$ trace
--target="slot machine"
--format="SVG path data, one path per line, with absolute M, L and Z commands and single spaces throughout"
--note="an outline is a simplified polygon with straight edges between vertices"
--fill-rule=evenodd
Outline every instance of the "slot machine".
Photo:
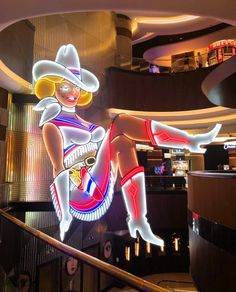
M 217 41 L 213 43 L 208 46 L 208 53 L 207 58 L 208 64 L 209 66 L 213 65 L 218 64 L 225 61 L 231 57 L 236 54 L 236 41 L 231 39 L 227 39 L 229 40 L 223 40 Z

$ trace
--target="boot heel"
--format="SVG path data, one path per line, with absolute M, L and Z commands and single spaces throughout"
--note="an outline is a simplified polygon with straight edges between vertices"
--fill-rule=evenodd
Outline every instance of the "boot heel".
M 135 225 L 131 223 L 133 222 L 128 221 L 127 223 L 130 235 L 132 238 L 137 238 L 137 229 L 138 231 L 137 227 L 133 226 Z

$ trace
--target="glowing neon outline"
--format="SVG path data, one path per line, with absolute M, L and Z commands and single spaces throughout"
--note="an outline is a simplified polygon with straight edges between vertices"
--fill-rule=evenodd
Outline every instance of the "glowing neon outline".
M 152 233 L 151 229 L 146 217 L 147 212 L 146 197 L 145 181 L 144 174 L 144 167 L 137 167 L 130 171 L 127 175 L 122 181 L 123 185 L 121 187 L 123 196 L 129 217 L 127 223 L 131 237 L 137 238 L 136 232 L 138 231 L 144 240 L 156 245 L 160 246 L 164 246 L 164 241 L 160 237 L 156 236 Z M 140 188 L 136 193 L 130 200 L 129 189 L 130 184 L 134 184 Z M 138 206 L 140 210 L 136 210 L 137 214 L 132 210 L 136 207 L 134 206 Z
M 110 146 L 117 136 L 111 141 L 110 134 L 114 126 L 113 122 L 111 126 L 111 130 L 106 133 L 103 128 L 91 123 L 84 121 L 77 116 L 78 121 L 62 116 L 59 108 L 52 118 L 45 121 L 55 125 L 61 134 L 61 138 L 59 142 L 64 154 L 62 160 L 64 167 L 66 166 L 66 158 L 70 163 L 70 158 L 80 146 L 87 146 L 92 142 L 102 142 L 101 151 L 96 153 L 97 165 L 91 168 L 91 172 L 84 167 L 80 169 L 82 178 L 82 183 L 78 185 L 78 190 L 88 199 L 86 203 L 80 203 L 80 196 L 77 201 L 70 200 L 70 184 L 69 167 L 63 170 L 54 178 L 54 182 L 50 188 L 55 209 L 60 222 L 60 228 L 62 241 L 70 225 L 73 217 L 86 221 L 93 221 L 98 219 L 105 214 L 111 203 L 113 196 L 114 179 L 112 170 L 114 169 L 114 175 L 120 169 L 119 160 L 115 165 L 112 155 Z M 121 181 L 121 188 L 124 200 L 129 216 L 127 223 L 131 237 L 136 237 L 137 230 L 144 240 L 157 245 L 164 246 L 163 240 L 153 234 L 146 217 L 147 211 L 144 172 L 143 167 L 136 167 L 129 172 L 125 174 Z M 217 124 L 213 130 L 207 133 L 193 136 L 181 130 L 150 120 L 144 121 L 147 137 L 153 144 L 166 147 L 173 147 L 181 149 L 186 148 L 193 152 L 198 152 L 202 153 L 206 150 L 199 147 L 202 144 L 207 144 L 211 142 L 214 136 L 218 134 L 221 125 Z M 56 62 L 46 60 L 37 62 L 33 69 L 33 75 L 35 80 L 49 75 L 62 77 L 85 90 L 91 85 L 90 92 L 93 87 L 99 86 L 96 76 L 84 69 L 81 69 L 93 80 L 88 85 L 84 84 L 79 78 L 74 76 L 71 68 L 63 66 Z M 68 145 L 68 137 L 63 133 L 62 129 L 68 127 L 68 131 L 73 128 L 90 134 L 90 140 L 79 140 Z M 50 102 L 44 106 L 35 110 L 42 111 L 56 109 L 50 107 Z M 78 73 L 80 66 L 78 54 L 76 50 L 75 58 L 77 63 L 76 73 Z M 103 164 L 103 175 L 99 177 L 98 167 Z M 75 108 L 69 109 L 64 105 L 61 109 L 70 112 L 75 112 Z M 72 46 L 74 51 L 75 49 L 71 44 L 63 47 L 68 49 Z M 98 130 L 98 136 L 93 141 L 93 137 Z M 100 163 L 101 157 L 105 160 L 105 164 Z M 62 49 L 60 48 L 57 55 L 56 61 Z M 51 103 L 55 103 L 52 97 Z M 44 68 L 48 66 L 52 69 Z M 81 147 L 81 151 L 86 150 Z M 47 141 L 45 141 L 47 150 Z M 54 163 L 54 159 L 50 159 Z
M 230 149 L 236 149 L 236 142 L 234 141 L 229 141 L 224 143 L 224 148 L 225 150 Z
M 88 175 L 83 184 L 84 190 L 84 191 L 88 193 L 91 198 L 91 200 L 87 203 L 82 205 L 87 207 L 87 211 L 83 210 L 81 205 L 80 205 L 76 202 L 70 201 L 70 207 L 72 204 L 73 208 L 73 211 L 84 213 L 88 213 L 94 210 L 94 209 L 98 209 L 102 203 L 100 198 L 99 200 L 99 197 L 98 192 L 102 193 L 104 198 L 105 198 L 108 191 L 110 187 L 109 182 L 110 181 L 104 181 L 100 192 L 99 189 L 100 189 L 95 182 L 93 178 Z M 99 127 L 93 124 L 91 124 L 89 128 L 90 129 L 82 129 L 85 130 L 89 132 L 93 132 L 102 127 Z M 66 149 L 67 151 L 71 151 L 75 150 L 75 148 L 83 146 L 84 145 L 79 145 L 76 147 L 73 146 L 76 144 L 71 144 L 73 145 L 69 145 Z M 105 169 L 106 173 L 104 177 L 109 178 L 110 169 Z M 89 219 L 89 221 L 93 221 L 98 219 L 101 217 L 93 216 Z M 89 183 L 93 185 L 93 188 L 88 189 L 88 185 Z M 68 123 L 67 127 L 74 127 L 74 125 L 69 123 Z M 55 192 L 56 198 L 57 198 L 57 202 L 59 202 L 57 192 Z M 65 155 L 63 160 L 65 164 L 66 163 L 65 161 L 66 155 Z M 57 125 L 57 123 L 55 123 L 60 129 L 61 125 Z M 50 122 L 54 124 L 54 120 L 50 121 Z M 82 216 L 80 216 L 80 219 L 83 220 Z M 81 126 L 80 122 L 79 124 L 78 122 L 78 126 Z M 62 134 L 62 138 L 64 141 L 64 137 Z M 65 143 L 65 140 L 63 144 L 62 142 L 62 147 Z M 64 122 L 68 122 L 64 119 L 63 120 Z M 71 154 L 67 152 L 66 154 Z M 65 150 L 64 148 L 64 152 L 65 154 Z M 71 147 L 72 149 L 69 148 Z
M 62 78 L 69 81 L 84 90 L 92 93 L 97 91 L 99 87 L 99 82 L 97 78 L 94 74 L 87 70 L 80 67 L 80 62 L 78 54 L 75 48 L 72 44 L 68 44 L 60 47 L 57 54 L 55 61 L 47 60 L 41 60 L 34 64 L 32 72 L 33 77 L 34 81 L 36 81 L 44 77 L 49 76 L 54 76 Z M 75 70 L 81 72 L 80 79 L 70 70 Z M 67 64 L 72 62 L 77 65 L 72 68 L 66 67 Z M 83 79 L 87 81 L 87 84 L 83 83 Z M 56 61 L 60 60 L 60 62 Z
M 146 124 L 146 128 L 147 134 L 154 145 L 156 145 L 170 148 L 185 149 L 189 150 L 190 152 L 201 153 L 205 153 L 206 149 L 199 147 L 204 144 L 209 144 L 217 135 L 220 130 L 222 125 L 218 123 L 215 126 L 212 130 L 206 133 L 202 134 L 193 135 L 189 134 L 185 131 L 178 129 L 172 127 L 152 120 L 149 120 Z

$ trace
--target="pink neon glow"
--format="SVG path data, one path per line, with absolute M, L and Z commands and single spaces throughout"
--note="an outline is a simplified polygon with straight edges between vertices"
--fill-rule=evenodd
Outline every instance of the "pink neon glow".
M 150 120 L 146 120 L 146 126 L 147 136 L 148 136 L 150 140 L 153 145 L 156 145 L 156 142 L 154 138 L 152 133 L 151 126 L 152 120 L 148 119 Z
M 96 185 L 94 192 L 91 194 L 95 200 L 99 202 L 103 200 L 104 196 L 103 195 L 104 192 L 102 192 L 94 181 L 93 180 L 94 185 L 95 183 Z M 83 190 L 84 189 L 84 185 L 86 180 L 86 176 L 87 176 L 87 180 L 91 179 L 90 178 L 90 175 L 85 167 L 84 166 L 81 170 L 81 176 L 82 180 L 81 181 L 81 185 L 78 187 Z
M 122 186 L 129 180 L 134 176 L 139 173 L 142 172 L 144 172 L 144 167 L 140 166 L 138 167 L 136 167 L 132 170 L 122 179 L 120 185 L 121 183 L 121 187 Z
M 189 143 L 188 139 L 185 139 L 181 136 L 176 133 L 174 134 L 164 130 L 163 130 L 159 132 L 161 133 L 155 134 L 153 135 L 157 137 L 157 141 L 160 143 L 164 142 L 175 143 L 180 143 L 187 146 Z
M 193 217 L 194 219 L 198 219 L 199 217 L 200 216 L 196 213 L 193 213 Z
M 93 198 L 95 197 L 91 197 L 89 201 L 86 203 L 80 204 L 79 202 L 71 200 L 70 203 L 71 206 L 78 210 L 82 210 L 85 211 L 94 207 L 96 207 L 96 206 L 98 202 Z

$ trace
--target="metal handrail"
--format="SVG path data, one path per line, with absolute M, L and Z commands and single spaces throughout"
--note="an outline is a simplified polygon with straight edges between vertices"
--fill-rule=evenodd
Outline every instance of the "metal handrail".
M 0 209 L 0 216 L 2 216 L 8 220 L 15 224 L 25 231 L 42 240 L 52 246 L 56 249 L 85 263 L 127 284 L 131 287 L 139 290 L 140 291 L 148 291 L 167 292 L 171 291 L 163 288 L 145 280 L 127 272 L 123 270 L 108 263 L 106 263 L 94 257 L 76 249 L 65 244 L 36 229 L 28 225 L 11 215 Z

